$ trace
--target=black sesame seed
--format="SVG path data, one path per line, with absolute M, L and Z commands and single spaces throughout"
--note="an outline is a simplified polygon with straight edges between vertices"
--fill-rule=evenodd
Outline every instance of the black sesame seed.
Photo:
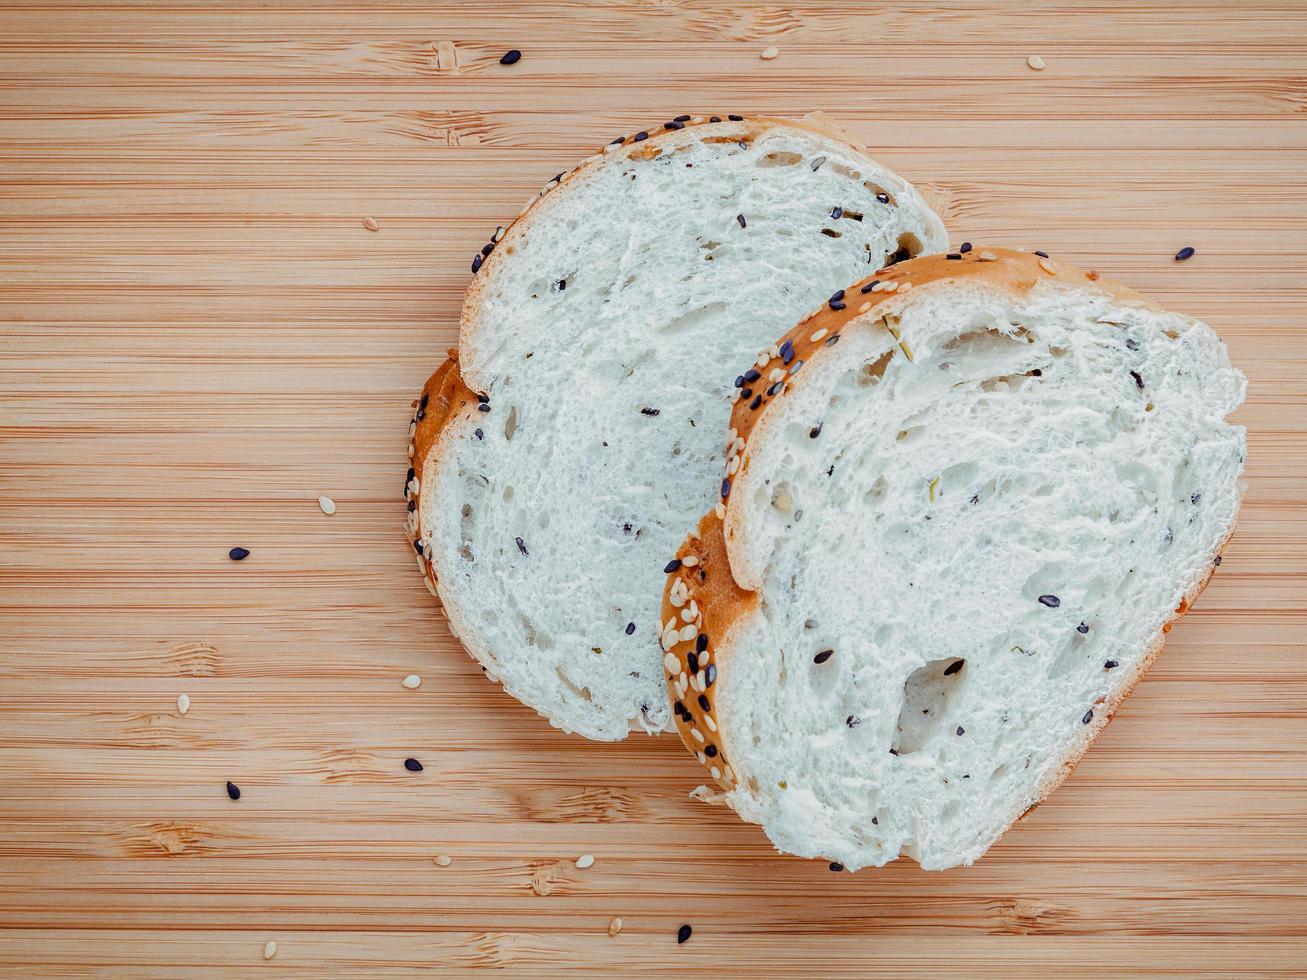
M 670 574 L 680 569 L 682 564 L 682 562 L 678 559 L 672 559 L 664 568 L 664 573 Z
M 1135 340 L 1131 339 L 1127 339 L 1125 342 L 1127 349 L 1134 351 L 1139 349 L 1139 344 Z
M 511 49 L 500 58 L 500 64 L 507 65 L 511 65 L 517 63 L 521 57 L 521 51 L 517 49 Z
M 411 772 L 418 772 L 423 771 L 423 765 L 416 758 L 405 758 L 404 765 L 407 770 Z
M 1038 597 L 1039 602 L 1049 608 L 1058 608 L 1060 605 L 1060 599 L 1056 595 L 1046 594 Z
M 744 388 L 741 392 L 741 399 L 747 399 L 753 396 L 754 392 L 751 388 Z
M 494 249 L 494 243 L 488 243 L 482 247 L 481 252 L 482 256 L 488 256 Z
M 1078 633 L 1085 635 L 1089 633 L 1089 628 L 1087 624 L 1082 621 L 1076 628 Z
M 479 412 L 485 413 L 489 413 L 491 410 L 491 406 L 487 403 L 482 403 L 477 406 Z
M 636 630 L 636 624 L 633 622 L 629 622 L 625 628 L 625 634 L 629 636 L 629 635 L 633 635 Z
M 688 114 L 683 114 L 675 117 L 673 121 L 683 123 L 689 121 L 692 117 Z
M 231 781 L 226 781 L 226 792 L 230 799 L 234 801 L 241 799 L 241 791 L 239 787 Z
M 1138 389 L 1143 390 L 1144 388 L 1144 382 L 1139 372 L 1132 370 L 1129 373 L 1134 380 Z
M 949 676 L 955 674 L 962 669 L 965 661 L 961 659 L 958 659 L 949 664 L 944 671 L 944 676 Z
M 962 726 L 958 726 L 956 730 L 956 735 L 961 736 L 965 734 L 965 730 Z
M 879 280 L 872 280 L 861 287 L 860 291 L 863 295 L 871 292 L 874 287 L 879 284 Z
M 479 253 L 474 256 L 471 265 L 471 272 L 474 273 L 478 272 L 482 265 L 485 258 Z
M 734 387 L 738 389 L 743 387 L 744 383 L 744 375 L 739 375 L 741 376 L 737 376 L 734 382 Z
M 750 410 L 756 410 L 760 407 L 762 399 L 762 395 L 759 395 L 754 397 L 753 401 L 750 404 Z
M 876 200 L 880 203 L 884 204 L 888 204 L 890 200 L 889 195 L 883 192 L 876 194 Z
M 830 216 L 835 219 L 839 219 L 844 215 L 843 208 L 839 206 L 835 206 L 832 210 Z
M 845 289 L 840 289 L 831 295 L 828 302 L 833 303 L 838 302 L 844 298 L 845 293 Z
M 768 397 L 772 397 L 779 391 L 782 386 L 783 382 L 777 382 L 768 387 L 766 393 Z
M 890 755 L 899 756 L 900 754 L 898 750 L 892 747 L 889 750 Z
M 1214 557 L 1213 564 L 1217 566 L 1222 565 L 1222 556 L 1218 555 Z
M 820 423 L 809 430 L 809 439 L 815 439 L 820 436 L 822 429 L 822 423 Z
M 679 130 L 684 128 L 684 123 L 675 121 L 671 121 L 664 124 L 664 128 L 668 130 Z
M 861 723 L 861 719 L 854 715 L 849 715 L 846 719 L 846 723 L 847 727 L 852 728 Z
M 419 405 L 419 409 L 425 409 L 429 402 L 429 394 L 425 393 L 421 397 Z
M 970 252 L 973 248 L 972 243 L 965 241 L 959 246 L 959 252 L 965 254 Z
M 832 649 L 827 649 L 817 653 L 813 659 L 815 664 L 823 664 L 833 656 L 834 650 Z
M 711 703 L 706 695 L 698 695 L 698 702 L 701 708 L 705 711 L 711 710 Z M 715 747 L 709 746 L 713 750 L 710 752 L 706 751 L 704 752 L 710 756 L 715 756 L 717 753 Z
M 475 431 L 476 438 L 479 440 L 484 440 L 484 433 L 482 429 L 478 428 Z
M 1045 258 L 1049 258 L 1048 253 L 1040 250 L 1035 250 L 1033 254 Z
M 1109 670 L 1113 669 L 1119 666 L 1119 662 L 1115 659 L 1108 659 L 1104 664 L 1104 669 Z
M 647 131 L 640 131 L 633 136 L 633 141 L 637 142 L 646 140 L 648 137 Z
M 750 368 L 743 376 L 746 382 L 747 383 L 751 383 L 761 378 L 761 374 L 760 371 L 754 368 Z
M 743 121 L 744 117 L 740 115 L 728 114 L 727 118 L 731 121 Z
M 814 172 L 819 169 L 826 162 L 827 158 L 824 156 L 819 156 L 813 160 L 810 166 L 812 171 Z
M 249 550 L 241 547 L 236 547 L 229 550 L 229 558 L 234 561 L 240 561 L 246 558 L 250 554 Z
M 683 944 L 690 939 L 693 931 L 691 925 L 685 924 L 679 927 L 677 935 L 677 940 L 678 944 Z
M 1175 258 L 1176 261 L 1183 261 L 1188 259 L 1195 254 L 1195 248 L 1188 246 L 1182 248 L 1176 253 Z
M 622 144 L 625 140 L 626 136 L 620 136 L 612 140 L 611 140 L 609 145 L 618 145 Z
M 413 544 L 416 552 L 418 555 L 422 555 L 424 550 L 422 544 L 420 540 L 414 540 Z
M 518 536 L 515 540 L 517 546 L 522 555 L 527 556 L 529 553 L 522 537 Z
M 695 648 L 695 653 L 701 653 L 706 650 L 709 642 L 707 634 L 703 633 L 699 633 L 696 639 Z
M 873 816 L 872 821 L 871 821 L 873 825 L 878 825 L 878 818 L 879 817 Z
M 407 471 L 406 479 L 406 483 L 410 481 L 415 477 L 416 473 L 415 468 L 411 467 Z
M 961 253 L 946 253 L 946 260 L 961 260 Z
M 718 123 L 722 121 L 721 117 L 716 115 L 712 115 L 714 116 L 710 116 L 709 121 L 712 123 Z
M 725 498 L 729 496 L 731 485 L 729 478 L 725 478 L 722 482 L 721 487 L 721 497 Z
M 640 410 L 641 414 L 652 417 L 660 414 L 660 409 L 648 407 L 645 407 Z
M 1201 501 L 1201 492 L 1195 492 L 1190 496 L 1191 504 L 1196 505 Z
M 824 347 L 832 347 L 838 343 L 840 338 L 840 334 L 836 333 L 828 337 L 824 342 Z
M 979 503 L 979 495 L 973 495 L 970 499 L 969 503 L 972 505 L 975 505 Z
M 407 506 L 407 510 L 411 513 L 416 510 L 416 500 L 410 500 Z
M 705 687 L 709 687 L 714 684 L 717 674 L 717 668 L 716 664 L 709 664 L 705 670 Z
M 687 668 L 690 674 L 697 674 L 699 667 L 698 655 L 692 652 L 687 655 Z
M 744 215 L 742 213 L 737 215 L 736 219 L 740 227 L 743 228 L 747 227 L 747 222 Z
M 718 754 L 717 746 L 709 745 L 704 750 L 706 756 L 710 758 L 715 758 Z M 700 695 L 700 701 L 705 702 L 708 700 L 704 697 Z M 709 706 L 705 703 L 704 710 L 709 710 Z
M 557 289 L 560 291 L 565 291 L 567 284 L 567 279 L 560 279 L 557 284 Z
M 1089 708 L 1085 713 L 1082 718 L 1082 724 L 1089 724 L 1092 720 L 1094 716 L 1093 708 Z
M 841 863 L 837 862 L 830 862 L 829 867 L 830 871 L 835 872 L 841 872 L 845 870 L 845 866 Z

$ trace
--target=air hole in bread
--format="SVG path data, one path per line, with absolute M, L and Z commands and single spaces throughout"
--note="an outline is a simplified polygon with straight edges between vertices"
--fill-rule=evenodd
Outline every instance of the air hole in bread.
M 854 180 L 859 180 L 861 176 L 860 171 L 851 168 L 846 165 L 836 162 L 829 162 L 828 169 Z
M 784 514 L 789 515 L 794 511 L 794 500 L 789 482 L 785 481 L 778 484 L 774 489 L 772 495 L 772 507 Z
M 893 356 L 894 349 L 889 349 L 875 359 L 864 362 L 858 376 L 858 384 L 862 387 L 868 387 L 879 383 Z
M 923 246 L 921 240 L 914 234 L 910 232 L 903 232 L 898 238 L 896 251 L 887 259 L 886 266 L 890 266 L 914 257 L 922 252 Z
M 518 425 L 518 411 L 516 406 L 512 406 L 505 422 L 504 435 L 506 440 L 511 441 Z
M 967 675 L 965 659 L 950 657 L 932 661 L 914 671 L 907 679 L 904 686 L 902 705 L 891 748 L 900 756 L 918 751 L 941 729 L 948 726 L 950 731 L 956 730 L 957 724 L 951 717 L 951 711 Z
M 514 495 L 514 491 L 512 485 L 505 485 L 501 496 L 504 502 L 507 503 L 512 501 Z
M 658 327 L 658 332 L 664 334 L 699 332 L 710 329 L 712 325 L 728 308 L 726 303 L 715 302 L 696 307 Z M 637 363 L 641 363 L 655 355 L 650 349 Z
M 802 162 L 803 158 L 800 153 L 789 151 L 772 151 L 759 158 L 756 165 L 761 168 L 783 166 L 793 166 Z

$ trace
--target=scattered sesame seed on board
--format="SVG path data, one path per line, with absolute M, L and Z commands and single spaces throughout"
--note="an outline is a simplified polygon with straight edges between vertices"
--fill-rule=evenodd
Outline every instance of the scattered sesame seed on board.
M 233 561 L 242 561 L 250 554 L 249 550 L 241 547 L 235 547 L 229 550 L 229 558 Z
M 1046 66 L 1045 60 L 1040 55 L 1032 55 L 1027 58 L 1027 64 L 1030 69 L 1037 71 L 1043 70 Z
M 517 49 L 510 49 L 499 59 L 499 63 L 503 65 L 511 65 L 516 63 L 521 59 L 522 55 L 521 51 Z
M 677 944 L 683 944 L 690 939 L 693 931 L 691 926 L 689 924 L 685 924 L 679 927 L 677 935 Z
M 760 58 L 763 60 L 772 60 L 778 57 L 780 53 L 779 47 L 774 46 L 769 46 L 760 52 Z
M 318 498 L 318 503 L 323 513 L 329 516 L 336 514 L 337 506 L 333 499 L 321 494 Z
M 440 867 L 448 867 L 452 862 L 452 858 L 446 854 L 442 854 L 433 858 L 433 863 Z
M 1192 257 L 1195 253 L 1195 249 L 1190 246 L 1185 246 L 1178 251 L 1174 257 L 1176 261 L 1184 261 Z
M 405 759 L 404 764 L 405 769 L 411 772 L 421 772 L 424 768 L 420 761 L 415 758 L 410 757 Z
M 364 218 L 362 224 L 365 229 L 371 232 L 377 232 L 379 229 L 379 223 L 373 218 L 369 216 Z
M 590 868 L 594 864 L 595 860 L 594 856 L 588 853 L 582 855 L 576 859 L 575 864 L 577 868 L 582 870 Z
M 409 674 L 403 678 L 401 683 L 404 688 L 411 690 L 420 687 L 422 680 L 420 676 L 416 674 Z
M 235 801 L 241 799 L 241 791 L 239 787 L 231 781 L 227 781 L 225 786 L 227 794 L 231 800 Z
M 265 943 L 263 950 L 263 957 L 266 961 L 272 959 L 276 954 L 278 950 L 277 942 L 270 940 Z
M 608 935 L 613 938 L 621 932 L 623 925 L 622 919 L 619 917 L 613 917 L 608 924 Z
M 177 707 L 180 714 L 184 715 L 189 711 L 191 700 L 188 694 L 182 693 L 177 696 Z

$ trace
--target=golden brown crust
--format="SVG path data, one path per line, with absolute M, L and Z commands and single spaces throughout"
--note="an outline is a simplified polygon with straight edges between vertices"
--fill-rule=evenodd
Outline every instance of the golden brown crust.
M 447 358 L 427 381 L 419 398 L 413 403 L 414 415 L 411 421 L 409 453 L 410 465 L 406 479 L 405 496 L 408 501 L 409 518 L 406 527 L 417 556 L 417 563 L 429 590 L 435 596 L 435 574 L 431 564 L 431 544 L 420 537 L 420 501 L 423 464 L 448 421 L 462 408 L 478 401 L 477 395 L 464 383 L 458 368 L 458 352 L 450 348 Z
M 681 627 L 680 609 L 693 606 L 701 626 L 693 638 L 663 632 L 665 672 L 671 696 L 686 708 L 676 712 L 677 728 L 684 744 L 706 767 L 719 785 L 728 790 L 735 788 L 734 772 L 720 736 L 716 700 L 709 689 L 707 709 L 698 700 L 699 691 L 682 679 L 691 679 L 689 656 L 695 649 L 699 632 L 706 636 L 712 665 L 718 664 L 716 645 L 725 639 L 735 624 L 758 605 L 758 594 L 740 586 L 731 569 L 728 542 L 733 539 L 730 481 L 749 466 L 749 438 L 769 409 L 795 387 L 802 366 L 838 342 L 841 331 L 858 320 L 874 325 L 878 309 L 891 313 L 892 301 L 906 290 L 944 281 L 968 279 L 1024 296 L 1041 280 L 1057 280 L 1077 287 L 1097 290 L 1120 300 L 1154 306 L 1143 297 L 1124 286 L 1040 255 L 996 248 L 972 248 L 967 252 L 917 258 L 883 269 L 849 287 L 782 337 L 769 351 L 761 352 L 737 393 L 726 450 L 727 474 L 722 490 L 725 503 L 719 503 L 676 553 L 680 565 L 669 573 L 661 612 L 664 627 L 674 615 Z M 1062 783 L 1161 650 L 1169 621 L 1123 691 L 1095 711 L 1080 749 L 1041 791 L 1040 802 Z M 1178 607 L 1176 617 L 1185 614 L 1210 577 L 1211 571 Z M 673 590 L 685 597 L 679 608 L 673 601 Z M 911 359 L 910 349 L 901 340 L 902 352 Z

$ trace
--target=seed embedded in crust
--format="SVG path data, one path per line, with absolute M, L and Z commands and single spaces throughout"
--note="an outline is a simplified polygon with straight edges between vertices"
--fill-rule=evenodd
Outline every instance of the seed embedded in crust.
M 688 555 L 680 561 L 685 568 L 691 568 L 697 566 L 699 562 L 698 556 Z
M 812 334 L 809 339 L 813 343 L 819 342 L 827 336 L 828 332 L 827 328 L 821 328 Z
M 779 47 L 774 46 L 769 46 L 760 52 L 760 58 L 763 60 L 772 60 L 778 57 L 780 53 Z
M 663 570 L 665 574 L 670 574 L 678 570 L 682 565 L 682 561 L 679 559 L 673 559 L 665 566 Z
M 1030 69 L 1037 71 L 1043 70 L 1046 66 L 1044 59 L 1038 55 L 1032 55 L 1027 58 L 1027 64 Z
M 1056 274 L 1058 270 L 1058 265 L 1049 258 L 1041 257 L 1039 260 L 1040 267 L 1047 273 L 1051 275 Z

